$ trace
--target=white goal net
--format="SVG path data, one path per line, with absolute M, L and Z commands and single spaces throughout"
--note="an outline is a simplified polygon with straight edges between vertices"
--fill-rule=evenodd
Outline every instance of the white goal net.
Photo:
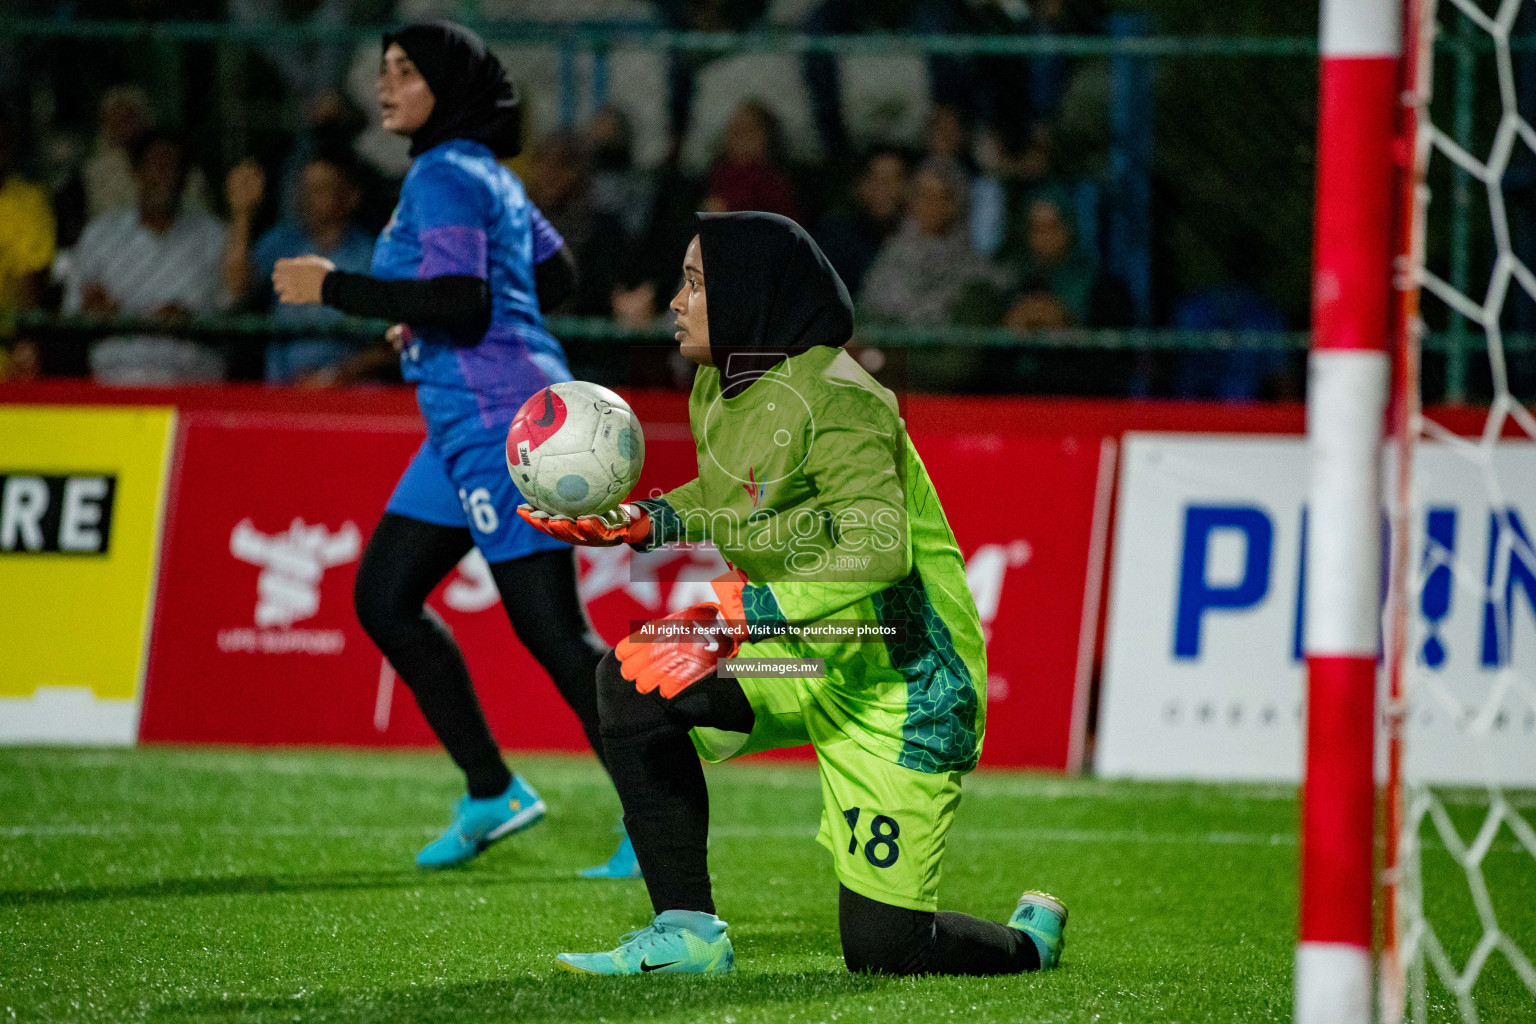
M 1388 856 L 1388 883 L 1397 883 L 1385 935 L 1383 1019 L 1536 1022 L 1536 798 L 1530 773 L 1536 761 L 1536 451 L 1536 418 L 1518 399 L 1536 393 L 1536 355 L 1525 319 L 1536 321 L 1536 108 L 1536 9 L 1521 0 L 1417 0 L 1408 19 L 1418 38 L 1416 77 L 1405 101 L 1417 107 L 1416 155 L 1419 174 L 1410 256 L 1399 267 L 1399 285 L 1418 288 L 1419 313 L 1409 318 L 1402 465 L 1412 462 L 1411 482 L 1394 500 L 1393 521 L 1411 538 L 1395 559 L 1395 613 L 1387 625 L 1401 690 L 1389 707 L 1400 724 L 1402 778 L 1395 865 Z M 1442 414 L 1419 412 L 1420 350 L 1425 393 L 1434 401 L 1487 403 L 1486 416 L 1468 409 Z M 1447 778 L 1447 764 L 1459 765 L 1460 778 Z

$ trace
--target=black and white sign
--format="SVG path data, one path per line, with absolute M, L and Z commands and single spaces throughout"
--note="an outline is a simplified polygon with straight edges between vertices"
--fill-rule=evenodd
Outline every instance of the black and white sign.
M 109 551 L 114 497 L 117 483 L 115 474 L 84 474 L 54 475 L 13 471 L 0 475 L 0 555 L 31 554 L 60 554 L 103 555 Z

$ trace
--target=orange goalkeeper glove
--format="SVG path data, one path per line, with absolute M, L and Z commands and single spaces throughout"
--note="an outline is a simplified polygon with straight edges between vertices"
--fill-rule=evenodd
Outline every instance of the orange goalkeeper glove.
M 550 514 L 525 503 L 517 508 L 518 516 L 542 533 L 574 545 L 597 546 L 615 546 L 622 543 L 635 544 L 644 542 L 650 536 L 651 522 L 644 508 L 636 504 L 624 503 L 601 515 L 591 515 L 574 518 Z
M 713 672 L 721 659 L 733 657 L 749 635 L 741 595 L 745 583 L 735 571 L 711 581 L 720 603 L 703 602 L 648 623 L 642 630 L 620 641 L 615 650 L 623 677 L 635 683 L 638 692 L 647 693 L 658 690 L 664 698 L 670 699 Z

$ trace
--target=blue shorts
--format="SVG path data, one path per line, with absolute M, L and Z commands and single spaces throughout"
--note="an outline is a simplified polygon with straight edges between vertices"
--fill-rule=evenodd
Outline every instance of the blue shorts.
M 489 563 L 497 563 L 543 551 L 570 547 L 566 543 L 548 536 L 528 525 L 515 512 L 523 500 L 506 467 L 504 445 L 500 442 L 471 445 L 445 459 L 430 439 L 425 440 L 402 476 L 386 506 L 385 511 L 439 525 L 469 528 L 476 545 Z

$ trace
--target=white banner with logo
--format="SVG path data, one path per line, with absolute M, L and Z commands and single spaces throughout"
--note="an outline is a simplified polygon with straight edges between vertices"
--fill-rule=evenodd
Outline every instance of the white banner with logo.
M 1295 780 L 1300 777 L 1304 733 L 1304 567 L 1308 454 L 1302 438 L 1129 434 L 1122 455 L 1096 765 L 1102 775 L 1159 778 Z M 1444 445 L 1425 444 L 1418 449 L 1412 547 L 1411 656 L 1415 687 L 1407 738 L 1410 778 L 1479 784 L 1491 774 L 1507 784 L 1536 786 L 1536 545 L 1536 444 L 1501 442 L 1487 468 Z

